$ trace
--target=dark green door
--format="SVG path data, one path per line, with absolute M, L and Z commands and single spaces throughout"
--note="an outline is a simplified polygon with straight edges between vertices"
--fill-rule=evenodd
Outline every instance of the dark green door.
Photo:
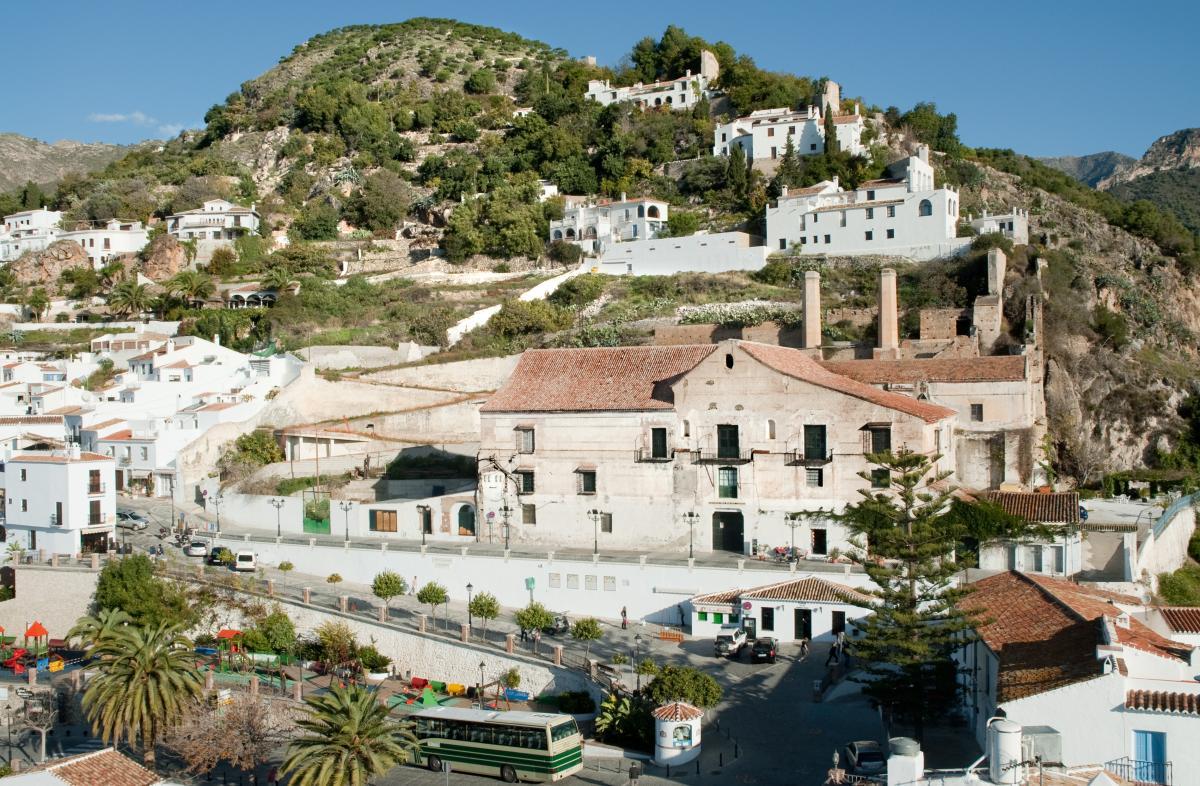
M 719 458 L 738 458 L 740 454 L 739 449 L 739 442 L 738 427 L 735 425 L 717 425 L 717 452 Z
M 713 514 L 712 546 L 714 550 L 744 553 L 744 525 L 743 514 L 739 512 L 718 512 Z

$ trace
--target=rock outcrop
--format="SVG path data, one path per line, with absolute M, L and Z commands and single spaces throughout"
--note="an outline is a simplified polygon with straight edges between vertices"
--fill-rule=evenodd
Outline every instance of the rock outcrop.
M 188 265 L 187 253 L 178 240 L 169 234 L 163 233 L 154 238 L 144 249 L 144 260 L 141 272 L 148 278 L 156 282 L 165 281 L 185 269 Z
M 29 285 L 46 285 L 57 281 L 61 275 L 66 270 L 91 266 L 91 262 L 84 250 L 77 242 L 67 240 L 54 242 L 41 252 L 27 252 L 9 265 L 9 270 L 18 283 Z

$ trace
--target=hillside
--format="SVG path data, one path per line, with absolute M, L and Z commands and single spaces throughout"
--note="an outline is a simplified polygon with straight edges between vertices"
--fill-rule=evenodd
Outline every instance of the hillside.
M 1108 151 L 1089 155 L 1039 158 L 1039 161 L 1072 177 L 1094 188 L 1118 174 L 1131 168 L 1137 163 L 1137 159 L 1112 151 Z
M 69 174 L 81 174 L 100 169 L 128 152 L 130 147 L 100 143 L 83 143 L 66 140 L 50 143 L 12 133 L 0 133 L 0 192 L 11 190 L 30 182 L 43 186 L 51 185 Z
M 1147 200 L 1174 214 L 1183 224 L 1194 232 L 1200 233 L 1200 169 L 1155 172 L 1113 185 L 1109 190 L 1122 201 L 1131 202 L 1138 200 Z

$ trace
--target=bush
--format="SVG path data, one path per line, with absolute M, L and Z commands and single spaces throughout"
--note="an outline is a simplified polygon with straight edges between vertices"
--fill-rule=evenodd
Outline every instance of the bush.
M 550 243 L 548 248 L 547 255 L 551 260 L 558 264 L 565 266 L 570 266 L 578 264 L 582 256 L 582 252 L 578 245 L 564 240 L 555 240 Z
M 666 229 L 666 237 L 681 237 L 693 235 L 697 232 L 700 226 L 700 218 L 696 213 L 679 211 L 672 211 L 668 219 Z
M 674 701 L 683 701 L 702 708 L 710 708 L 719 703 L 722 695 L 722 688 L 713 677 L 694 668 L 666 665 L 646 687 L 646 695 L 659 705 Z
M 558 707 L 561 712 L 569 714 L 587 714 L 595 711 L 596 707 L 595 701 L 587 691 L 566 691 L 558 695 Z
M 292 224 L 290 233 L 295 239 L 304 241 L 337 240 L 339 215 L 337 210 L 330 204 L 324 201 L 311 202 L 303 208 Z
M 368 645 L 361 647 L 358 651 L 358 658 L 365 672 L 381 672 L 387 669 L 392 663 L 392 659 L 380 653 L 374 645 Z
M 397 174 L 385 169 L 368 176 L 358 191 L 347 200 L 343 212 L 347 221 L 355 226 L 375 232 L 394 230 L 408 213 L 412 200 L 411 187 Z
M 95 610 L 120 609 L 129 614 L 136 625 L 153 626 L 162 622 L 181 623 L 186 629 L 197 621 L 197 613 L 188 600 L 186 593 L 179 587 L 155 576 L 153 562 L 145 555 L 139 554 L 126 557 L 109 563 L 100 573 L 93 598 Z
M 227 247 L 221 247 L 214 250 L 210 258 L 207 268 L 209 273 L 216 276 L 223 276 L 232 274 L 238 261 L 237 253 L 232 249 Z
M 1159 579 L 1159 588 L 1158 593 L 1161 599 L 1166 605 L 1177 606 L 1200 606 L 1200 566 L 1188 564 L 1171 574 L 1160 574 Z
M 335 572 L 326 577 L 326 582 L 332 584 L 336 584 L 342 582 L 343 578 L 340 574 Z
M 582 307 L 596 300 L 604 290 L 605 280 L 601 274 L 585 274 L 570 279 L 562 283 L 547 299 L 552 304 L 565 307 Z
M 505 303 L 499 312 L 492 317 L 487 326 L 492 333 L 509 339 L 527 335 L 552 332 L 569 328 L 573 323 L 573 315 L 566 309 L 544 301 L 529 301 L 513 300 Z
M 467 93 L 478 95 L 485 94 L 493 92 L 496 86 L 496 80 L 494 72 L 488 69 L 480 69 L 471 73 L 469 77 L 465 80 L 464 88 Z

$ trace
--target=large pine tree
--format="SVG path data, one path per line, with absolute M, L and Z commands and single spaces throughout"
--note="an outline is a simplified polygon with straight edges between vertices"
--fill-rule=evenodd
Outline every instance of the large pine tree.
M 862 490 L 863 500 L 847 507 L 840 517 L 863 547 L 854 555 L 877 587 L 872 593 L 879 601 L 873 613 L 861 622 L 861 635 L 849 640 L 848 647 L 863 672 L 864 691 L 887 709 L 911 719 L 919 740 L 923 735 L 926 720 L 942 716 L 957 704 L 956 673 L 952 653 L 973 637 L 973 619 L 955 605 L 967 592 L 954 579 L 962 567 L 955 559 L 955 549 L 963 530 L 962 519 L 952 511 L 948 472 L 937 472 L 929 456 L 902 451 L 868 454 L 868 461 L 888 476 L 887 487 Z M 871 471 L 859 474 L 871 481 Z

